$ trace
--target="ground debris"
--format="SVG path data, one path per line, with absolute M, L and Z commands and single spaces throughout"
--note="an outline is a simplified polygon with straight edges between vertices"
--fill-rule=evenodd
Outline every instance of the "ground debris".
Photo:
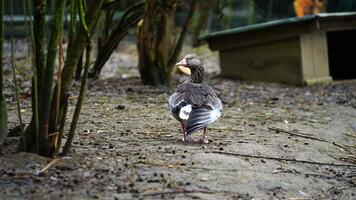
M 113 53 L 112 58 L 104 68 L 103 76 L 97 80 L 89 80 L 87 98 L 84 102 L 72 150 L 70 159 L 62 159 L 43 173 L 38 174 L 51 160 L 30 153 L 16 153 L 18 136 L 7 138 L 0 150 L 0 199 L 158 199 L 285 199 L 354 199 L 356 194 L 355 154 L 356 80 L 336 82 L 321 85 L 298 87 L 283 84 L 250 82 L 222 79 L 207 73 L 206 82 L 214 88 L 224 103 L 224 108 L 221 119 L 209 127 L 208 137 L 211 142 L 207 145 L 187 144 L 181 141 L 180 124 L 171 118 L 167 104 L 167 99 L 177 85 L 187 77 L 179 75 L 172 76 L 172 88 L 160 87 L 142 86 L 135 64 L 127 51 Z M 28 123 L 31 119 L 31 106 L 29 93 L 31 80 L 28 69 L 24 69 L 25 73 L 21 73 L 27 81 L 21 81 L 21 105 L 23 109 L 24 121 Z M 18 125 L 15 105 L 10 83 L 5 80 L 5 93 L 9 111 L 9 129 Z M 208 71 L 216 71 L 217 55 L 210 53 L 202 56 L 208 65 Z M 69 118 L 73 112 L 77 94 L 72 94 L 73 100 L 69 105 Z M 197 131 L 192 137 L 201 137 L 202 131 Z M 130 52 L 136 46 L 130 45 Z

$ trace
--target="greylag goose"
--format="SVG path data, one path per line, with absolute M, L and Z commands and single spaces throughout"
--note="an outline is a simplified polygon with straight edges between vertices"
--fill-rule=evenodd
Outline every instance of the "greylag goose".
M 179 62 L 175 65 L 184 73 L 190 76 L 182 84 L 178 86 L 174 93 L 168 98 L 168 103 L 173 117 L 180 122 L 183 135 L 183 141 L 202 143 L 208 143 L 209 141 L 206 137 L 208 125 L 214 122 L 220 117 L 223 105 L 220 100 L 210 86 L 203 84 L 204 72 L 204 67 L 200 60 L 196 54 L 188 54 Z M 203 128 L 203 137 L 197 140 L 190 139 L 190 134 Z

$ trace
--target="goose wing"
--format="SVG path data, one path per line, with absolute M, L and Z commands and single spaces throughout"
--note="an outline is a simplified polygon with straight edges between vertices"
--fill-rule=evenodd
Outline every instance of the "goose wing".
M 176 100 L 173 102 L 179 102 L 183 101 L 187 103 L 187 104 L 191 104 L 193 107 L 210 106 L 214 109 L 221 109 L 222 107 L 221 101 L 219 99 L 212 88 L 209 85 L 191 83 L 187 83 L 182 85 L 177 88 L 175 98 Z
M 222 104 L 220 100 L 217 96 L 212 88 L 208 85 L 191 83 L 187 83 L 182 85 L 177 88 L 175 92 L 170 97 L 168 101 L 172 112 L 174 117 L 178 120 L 179 109 L 187 105 L 191 105 L 193 109 L 189 114 L 188 120 L 186 125 L 188 134 L 195 131 L 205 127 L 210 124 L 214 122 L 220 115 L 222 108 Z

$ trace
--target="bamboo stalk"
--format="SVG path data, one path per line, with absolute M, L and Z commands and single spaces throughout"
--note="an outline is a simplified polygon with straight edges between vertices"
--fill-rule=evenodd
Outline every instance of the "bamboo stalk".
M 70 95 L 70 91 L 72 87 L 73 77 L 79 58 L 85 46 L 88 41 L 86 37 L 82 37 L 86 35 L 81 27 L 77 27 L 75 38 L 72 42 L 72 44 L 68 44 L 69 48 L 67 54 L 67 58 L 61 74 L 61 94 L 60 101 L 59 118 L 62 124 L 66 117 L 65 107 L 67 103 L 68 99 Z M 91 33 L 93 32 L 104 0 L 97 0 L 95 1 L 91 1 L 86 12 L 85 18 L 87 23 L 87 27 L 88 27 Z M 52 126 L 51 129 L 55 129 Z
M 3 79 L 3 43 L 4 23 L 4 0 L 0 0 L 0 145 L 2 144 L 4 140 L 7 135 L 7 118 L 8 118 L 7 114 L 6 103 L 3 93 L 4 82 Z
M 79 96 L 78 99 L 75 110 L 70 128 L 69 134 L 63 150 L 62 155 L 65 156 L 67 155 L 69 151 L 75 134 L 75 130 L 78 122 L 80 113 L 84 98 L 86 88 L 88 87 L 86 85 L 87 81 L 88 73 L 90 65 L 90 57 L 91 47 L 90 42 L 89 42 L 86 49 L 86 59 L 85 63 L 84 72 L 82 79 Z
M 87 38 L 88 43 L 86 47 L 86 57 L 84 71 L 80 88 L 80 90 L 78 99 L 71 124 L 69 133 L 68 138 L 63 149 L 62 155 L 66 156 L 70 149 L 75 133 L 76 128 L 79 118 L 80 113 L 84 98 L 85 93 L 87 86 L 86 86 L 89 68 L 90 67 L 90 63 L 91 41 L 91 33 L 88 28 L 87 24 L 84 18 L 84 14 L 82 2 L 78 0 L 78 4 L 80 20 L 81 27 L 85 33 L 85 35 Z
M 64 130 L 66 119 L 65 117 L 60 123 L 59 128 L 59 133 L 58 138 L 59 138 L 57 142 L 57 146 L 56 144 L 57 148 L 55 150 L 55 154 L 57 155 L 61 146 L 62 142 L 62 141 Z M 64 111 L 62 112 L 67 113 L 68 106 L 68 102 L 65 102 L 64 109 Z
M 10 29 L 11 35 L 10 39 L 11 47 L 11 63 L 13 79 L 15 92 L 16 100 L 17 111 L 18 113 L 19 122 L 21 129 L 20 131 L 22 136 L 23 136 L 23 123 L 22 118 L 20 105 L 19 98 L 18 86 L 16 76 L 16 72 L 14 60 L 14 45 L 13 26 L 13 1 L 11 1 L 10 4 Z
M 70 19 L 69 36 L 68 35 L 69 39 L 67 50 L 71 48 L 70 44 L 71 46 L 74 42 L 76 32 L 77 18 L 77 2 L 76 0 L 72 0 L 71 2 L 70 13 Z
M 83 3 L 81 0 L 77 0 L 78 8 L 78 14 L 80 19 L 81 27 L 83 30 L 85 35 L 86 35 L 88 42 L 89 43 L 90 43 L 89 38 L 90 40 L 90 32 L 86 23 L 85 20 L 84 16 Z
M 27 28 L 30 27 L 29 25 L 28 18 L 29 17 L 31 18 L 31 16 L 29 16 L 29 13 L 27 9 L 27 8 L 26 4 L 27 6 L 26 0 L 22 0 L 23 8 L 23 13 L 25 14 L 25 18 L 24 18 L 26 29 L 29 30 L 29 35 L 31 34 L 30 32 L 31 30 Z M 26 56 L 31 57 L 31 43 L 30 38 L 26 38 L 28 39 L 28 55 Z
M 50 148 L 54 144 L 49 144 L 48 133 L 50 113 L 50 104 L 53 92 L 53 80 L 55 68 L 55 63 L 57 52 L 57 48 L 59 43 L 61 31 L 63 27 L 63 19 L 66 0 L 56 0 L 56 7 L 54 15 L 54 22 L 51 33 L 47 49 L 47 55 L 43 81 L 41 103 L 40 126 L 39 131 L 40 129 L 40 140 L 39 138 L 40 146 L 40 154 L 46 156 L 54 153 L 50 152 Z
M 31 59 L 31 67 L 33 75 L 32 80 L 33 80 L 32 93 L 33 91 L 32 97 L 33 111 L 33 115 L 35 122 L 35 135 L 36 137 L 35 142 L 36 152 L 39 152 L 39 145 L 38 141 L 39 135 L 39 112 L 38 89 L 38 81 L 36 64 L 35 45 L 34 26 L 33 28 L 32 14 L 31 10 L 32 6 L 31 0 L 27 0 L 27 5 L 28 13 L 30 17 L 29 26 L 30 24 L 30 39 L 31 49 L 30 53 Z M 27 150 L 27 143 L 26 138 L 26 134 L 23 138 L 24 142 L 23 145 L 24 145 L 23 149 Z
M 44 45 L 45 23 L 46 1 L 47 0 L 34 0 L 34 23 L 33 30 L 35 34 L 34 33 L 35 53 L 35 54 L 37 74 L 38 81 L 37 79 L 38 86 L 37 91 L 38 89 L 38 98 L 39 96 L 38 102 L 39 108 L 41 107 L 41 103 L 42 91 L 43 82 L 45 66 L 45 54 Z
M 62 60 L 64 64 L 65 63 L 63 54 L 63 50 L 62 43 L 60 43 L 59 46 L 59 61 L 60 59 L 59 66 L 59 70 L 57 74 L 56 93 L 54 96 L 55 100 L 54 104 L 56 108 L 54 111 L 54 119 L 51 119 L 56 123 L 50 124 L 50 130 L 54 131 L 59 130 L 60 134 L 59 135 L 59 139 L 57 142 L 57 147 L 56 152 L 57 154 L 61 145 L 61 140 L 63 136 L 63 132 L 66 118 L 62 118 L 60 114 L 61 114 L 61 109 L 63 109 L 63 113 L 67 113 L 67 108 L 68 104 L 66 102 L 66 105 L 61 108 L 60 102 L 61 104 L 62 88 Z M 73 45 L 75 38 L 76 33 L 77 17 L 77 6 L 76 2 L 78 2 L 74 0 L 69 3 L 71 3 L 70 12 L 70 23 L 68 39 L 69 40 L 67 48 L 67 51 L 72 48 L 71 46 Z
M 55 119 L 55 125 L 53 126 L 57 127 L 59 122 L 59 115 L 58 117 L 59 109 L 60 98 L 61 90 L 61 78 L 62 64 L 63 50 L 63 46 L 61 41 L 62 39 L 62 35 L 63 31 L 61 31 L 60 38 L 58 56 L 58 61 L 57 78 L 56 98 Z
M 63 51 L 62 38 L 63 30 L 61 30 L 59 46 L 58 57 L 58 61 L 57 78 L 57 82 L 56 93 L 55 98 L 56 96 L 55 111 L 55 123 L 54 127 L 58 127 L 59 119 L 58 115 L 59 111 L 60 96 L 61 90 L 61 77 L 62 63 Z M 60 146 L 63 134 L 59 131 L 59 133 L 56 137 L 54 141 L 54 155 L 57 155 L 59 151 Z
M 39 141 L 40 135 L 39 128 L 40 114 L 43 80 L 45 65 L 44 37 L 45 27 L 45 22 L 46 0 L 34 0 L 32 5 L 31 0 L 28 0 L 28 12 L 32 17 L 31 12 L 32 7 L 34 9 L 33 22 L 31 17 L 30 22 L 31 27 L 32 53 L 34 61 L 32 61 L 33 80 L 32 89 L 32 107 L 33 113 L 31 121 L 25 132 L 26 133 L 25 138 L 23 149 L 26 151 L 31 151 L 40 152 L 40 146 Z

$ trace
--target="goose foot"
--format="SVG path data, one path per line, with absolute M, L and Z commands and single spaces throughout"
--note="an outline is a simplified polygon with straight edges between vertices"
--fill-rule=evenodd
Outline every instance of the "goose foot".
M 193 142 L 195 142 L 201 144 L 208 144 L 209 142 L 208 138 L 204 137 L 199 139 L 198 139 Z
M 208 144 L 209 142 L 208 138 L 207 137 L 203 137 L 198 139 L 193 139 L 186 135 L 185 134 L 185 138 L 183 138 L 183 141 L 186 142 L 198 144 Z

